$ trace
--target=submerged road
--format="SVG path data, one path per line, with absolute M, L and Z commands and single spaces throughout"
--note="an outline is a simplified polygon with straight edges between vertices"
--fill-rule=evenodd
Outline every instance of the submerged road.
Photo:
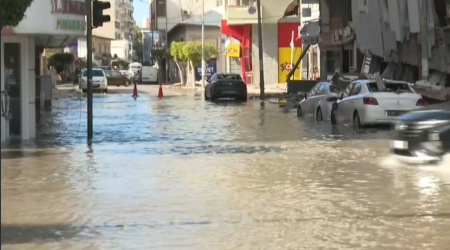
M 271 104 L 262 109 L 258 102 L 236 103 L 229 102 L 209 103 L 192 93 L 170 94 L 160 100 L 155 97 L 154 87 L 134 101 L 126 90 L 94 96 L 94 144 L 86 147 L 86 103 L 84 99 L 60 99 L 53 111 L 43 115 L 43 121 L 38 130 L 38 142 L 11 146 L 2 149 L 1 170 L 1 249 L 284 249 L 447 249 L 450 245 L 450 160 L 437 167 L 407 167 L 396 164 L 388 157 L 389 131 L 367 131 L 357 134 L 344 128 L 334 128 L 328 123 L 319 124 L 301 120 Z

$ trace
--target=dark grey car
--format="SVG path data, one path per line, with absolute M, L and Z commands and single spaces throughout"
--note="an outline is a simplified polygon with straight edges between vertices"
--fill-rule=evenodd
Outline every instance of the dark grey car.
M 233 98 L 238 101 L 247 101 L 247 88 L 246 84 L 243 80 L 240 75 L 236 74 L 228 74 L 216 73 L 207 81 L 207 85 L 205 87 L 205 92 L 204 94 L 205 100 L 215 101 L 215 100 L 223 98 Z

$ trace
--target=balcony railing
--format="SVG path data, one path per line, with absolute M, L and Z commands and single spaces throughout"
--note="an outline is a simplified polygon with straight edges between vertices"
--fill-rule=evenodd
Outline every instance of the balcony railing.
M 257 11 L 256 4 L 244 5 L 232 5 L 231 3 L 227 6 L 226 19 L 228 24 L 256 24 L 258 19 L 257 18 L 258 14 Z M 263 18 L 262 13 L 261 11 L 261 18 Z

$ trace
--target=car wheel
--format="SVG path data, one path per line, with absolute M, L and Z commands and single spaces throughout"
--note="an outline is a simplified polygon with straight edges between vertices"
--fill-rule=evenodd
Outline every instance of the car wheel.
M 303 118 L 302 112 L 301 105 L 298 105 L 297 110 L 297 117 L 301 118 L 302 116 Z
M 331 118 L 331 124 L 333 125 L 337 125 L 337 122 L 335 110 L 333 109 L 331 113 L 330 120 Z
M 316 113 L 316 121 L 319 122 L 323 121 L 323 117 L 322 112 L 320 107 L 319 107 Z
M 87 92 L 88 91 L 83 89 L 82 92 L 82 93 L 86 94 Z
M 107 88 L 102 92 L 107 93 L 108 92 L 108 88 Z
M 354 116 L 353 117 L 353 126 L 354 130 L 358 130 L 362 127 L 361 125 L 360 118 L 358 112 L 355 112 Z

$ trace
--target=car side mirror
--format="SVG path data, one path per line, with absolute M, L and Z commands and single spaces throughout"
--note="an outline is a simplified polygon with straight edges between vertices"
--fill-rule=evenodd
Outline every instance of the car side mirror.
M 210 83 L 210 80 L 208 79 L 205 80 L 207 81 L 205 82 Z
M 308 93 L 307 92 L 304 96 L 305 101 L 308 97 Z

